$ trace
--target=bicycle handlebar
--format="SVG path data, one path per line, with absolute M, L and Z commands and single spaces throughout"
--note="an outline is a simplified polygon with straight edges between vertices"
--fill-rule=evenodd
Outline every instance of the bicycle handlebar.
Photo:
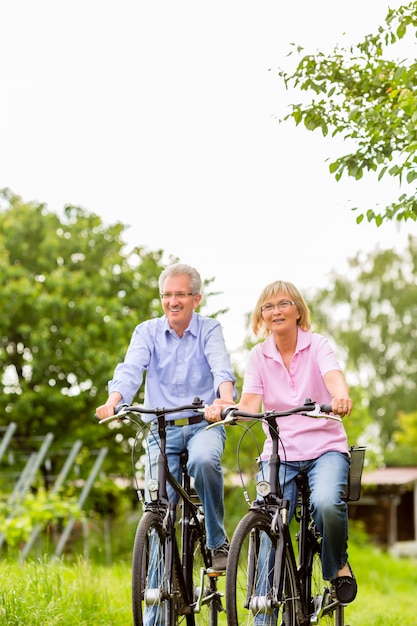
M 234 424 L 239 421 L 252 420 L 259 420 L 272 419 L 289 416 L 295 414 L 301 414 L 309 417 L 316 418 L 324 417 L 324 418 L 342 422 L 342 418 L 336 415 L 332 414 L 332 404 L 319 404 L 306 398 L 304 405 L 282 411 L 272 410 L 254 413 L 241 410 L 234 405 L 227 407 L 221 411 L 221 421 L 212 423 L 206 429 L 222 424 Z
M 163 416 L 174 413 L 180 413 L 180 412 L 193 410 L 199 413 L 204 413 L 205 407 L 204 401 L 197 397 L 196 396 L 191 404 L 186 404 L 175 407 L 148 408 L 140 405 L 134 405 L 122 404 L 116 407 L 115 407 L 113 415 L 100 420 L 96 413 L 94 417 L 101 424 L 108 423 L 114 420 L 119 420 L 125 418 L 131 413 L 139 413 L 155 415 L 157 417 Z

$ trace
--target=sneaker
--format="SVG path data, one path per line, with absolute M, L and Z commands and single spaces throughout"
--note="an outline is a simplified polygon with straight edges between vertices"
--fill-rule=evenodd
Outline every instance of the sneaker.
M 335 578 L 332 582 L 332 594 L 338 599 L 341 604 L 347 604 L 353 601 L 357 594 L 357 584 L 356 579 L 351 569 L 351 576 L 340 576 Z
M 217 572 L 222 572 L 226 570 L 229 548 L 230 544 L 228 539 L 226 537 L 226 541 L 217 549 L 211 551 L 212 557 L 212 566 L 210 569 Z

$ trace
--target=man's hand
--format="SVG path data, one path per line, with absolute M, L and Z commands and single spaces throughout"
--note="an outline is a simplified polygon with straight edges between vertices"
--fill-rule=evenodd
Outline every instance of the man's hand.
M 95 414 L 98 420 L 99 421 L 100 421 L 108 417 L 113 416 L 115 412 L 114 410 L 114 406 L 109 404 L 105 404 L 97 408 Z
M 205 412 L 205 417 L 208 422 L 216 422 L 221 421 L 221 411 L 226 408 L 231 406 L 235 406 L 235 403 L 231 400 L 216 399 L 212 405 L 206 407 Z

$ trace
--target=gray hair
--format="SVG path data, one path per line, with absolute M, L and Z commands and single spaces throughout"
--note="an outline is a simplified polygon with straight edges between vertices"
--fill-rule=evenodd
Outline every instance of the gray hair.
M 200 275 L 196 269 L 187 264 L 178 262 L 169 266 L 163 270 L 159 277 L 158 284 L 160 293 L 163 293 L 163 288 L 164 282 L 168 277 L 177 275 L 181 275 L 185 274 L 190 277 L 190 292 L 194 295 L 200 294 L 202 286 L 202 280 Z

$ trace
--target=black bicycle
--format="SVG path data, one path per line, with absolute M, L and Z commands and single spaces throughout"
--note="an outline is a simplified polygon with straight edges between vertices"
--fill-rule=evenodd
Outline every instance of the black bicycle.
M 160 442 L 160 452 L 158 462 L 158 477 L 152 477 L 147 484 L 150 500 L 144 503 L 144 511 L 137 528 L 134 543 L 132 563 L 132 606 L 134 626 L 175 626 L 182 624 L 189 626 L 217 626 L 219 612 L 224 610 L 217 584 L 219 573 L 211 571 L 211 552 L 206 546 L 206 534 L 203 508 L 191 485 L 191 480 L 187 470 L 187 454 L 185 450 L 181 455 L 182 481 L 178 482 L 169 470 L 165 451 L 166 441 L 166 415 L 194 411 L 194 415 L 202 416 L 205 406 L 199 398 L 195 398 L 192 404 L 174 407 L 150 409 L 137 405 L 119 407 L 115 415 L 104 419 L 99 423 L 107 423 L 113 420 L 126 420 L 138 425 L 138 434 L 144 427 L 131 414 L 151 414 L 155 416 Z M 180 499 L 179 505 L 169 502 L 166 487 L 168 481 Z M 133 472 L 136 481 L 135 463 L 132 454 Z M 139 500 L 143 498 L 141 491 L 137 485 Z M 172 420 L 184 419 L 177 415 Z
M 231 540 L 226 576 L 226 609 L 228 626 L 275 624 L 282 626 L 305 626 L 313 624 L 344 626 L 344 606 L 337 600 L 332 592 L 330 583 L 323 580 L 321 561 L 321 537 L 311 517 L 309 505 L 309 491 L 307 479 L 302 473 L 297 477 L 299 496 L 296 518 L 299 523 L 299 529 L 293 542 L 288 522 L 289 502 L 283 498 L 278 478 L 280 459 L 278 451 L 279 433 L 277 418 L 297 414 L 303 414 L 314 418 L 325 417 L 340 421 L 339 416 L 331 415 L 331 405 L 319 405 L 307 399 L 304 404 L 286 411 L 268 411 L 261 413 L 249 413 L 230 407 L 222 411 L 223 421 L 212 424 L 207 428 L 215 427 L 218 423 L 229 424 L 241 423 L 246 426 L 244 435 L 250 430 L 250 424 L 262 420 L 267 423 L 273 444 L 272 454 L 269 463 L 269 480 L 261 480 L 257 486 L 258 499 L 250 504 L 249 510 L 237 525 Z M 346 500 L 359 499 L 364 448 L 351 446 L 350 482 L 354 480 L 345 496 Z

